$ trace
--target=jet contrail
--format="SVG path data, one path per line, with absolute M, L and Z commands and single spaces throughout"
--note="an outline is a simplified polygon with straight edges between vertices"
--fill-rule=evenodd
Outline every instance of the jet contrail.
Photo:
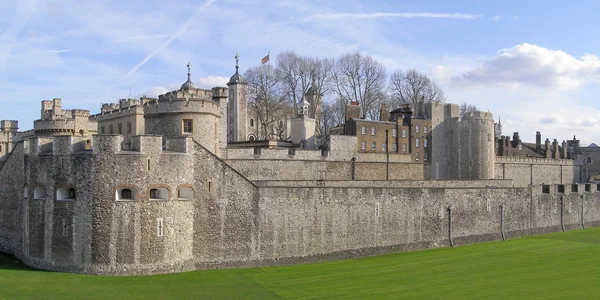
M 197 10 L 195 14 L 178 29 L 173 36 L 172 36 L 166 41 L 162 45 L 155 49 L 131 70 L 118 81 L 118 83 L 122 81 L 127 78 L 136 71 L 148 61 L 155 55 L 165 47 L 167 46 L 174 40 L 184 33 L 199 13 L 216 1 L 217 0 L 208 0 Z

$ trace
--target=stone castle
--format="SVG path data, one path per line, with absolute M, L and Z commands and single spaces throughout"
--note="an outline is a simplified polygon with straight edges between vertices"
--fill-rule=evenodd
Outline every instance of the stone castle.
M 30 266 L 50 270 L 90 274 L 126 275 L 163 273 L 215 268 L 272 265 L 362 256 L 424 248 L 448 246 L 600 225 L 600 185 L 584 183 L 584 165 L 574 149 L 568 156 L 563 148 L 538 147 L 539 158 L 522 152 L 524 144 L 501 136 L 490 112 L 476 112 L 459 117 L 458 104 L 422 103 L 416 111 L 406 106 L 390 111 L 382 106 L 380 120 L 361 120 L 357 103 L 349 101 L 346 108 L 346 122 L 323 135 L 318 124 L 321 94 L 313 93 L 279 129 L 261 129 L 249 106 L 247 86 L 237 69 L 226 86 L 208 90 L 196 88 L 190 78 L 178 89 L 155 98 L 125 99 L 116 104 L 103 104 L 98 115 L 84 110 L 64 110 L 60 99 L 42 102 L 41 119 L 34 122 L 34 130 L 19 132 L 17 121 L 0 121 L 0 251 L 15 255 Z M 276 130 L 290 139 L 261 139 L 261 130 Z

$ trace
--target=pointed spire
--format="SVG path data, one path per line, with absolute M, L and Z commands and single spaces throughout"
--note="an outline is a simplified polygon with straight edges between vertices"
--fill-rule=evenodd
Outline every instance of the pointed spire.
M 235 60 L 236 64 L 235 69 L 236 67 L 236 73 L 238 73 L 239 65 L 239 56 L 237 52 L 236 51 Z

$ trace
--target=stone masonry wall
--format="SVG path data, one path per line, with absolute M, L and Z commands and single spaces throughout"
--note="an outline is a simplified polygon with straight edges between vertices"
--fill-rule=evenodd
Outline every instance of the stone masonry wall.
M 16 145 L 14 149 L 7 157 L 6 163 L 0 169 L 0 252 L 15 254 L 21 250 L 22 240 L 21 235 L 22 231 L 23 187 L 25 186 L 24 177 L 24 154 L 23 141 Z
M 506 238 L 514 238 L 534 234 L 559 231 L 583 228 L 581 202 L 585 203 L 583 217 L 586 226 L 600 226 L 600 192 L 582 192 L 584 185 L 580 185 L 579 193 L 560 194 L 556 193 L 544 194 L 540 185 L 529 188 L 499 188 L 495 189 L 477 188 L 454 189 L 438 188 L 423 189 L 419 188 L 316 188 L 272 187 L 260 189 L 260 238 L 261 255 L 263 259 L 289 262 L 310 261 L 326 258 L 341 258 L 379 254 L 387 252 L 446 246 L 450 245 L 450 238 L 455 245 L 502 239 L 502 227 Z M 452 233 L 449 224 L 449 208 L 452 208 Z M 502 215 L 501 205 L 505 207 Z
M 582 182 L 581 173 L 581 167 L 570 160 L 539 159 L 531 158 L 514 158 L 496 157 L 495 174 L 495 179 L 511 179 L 516 187 L 523 187 L 532 184 L 536 185 L 543 184 L 568 184 Z

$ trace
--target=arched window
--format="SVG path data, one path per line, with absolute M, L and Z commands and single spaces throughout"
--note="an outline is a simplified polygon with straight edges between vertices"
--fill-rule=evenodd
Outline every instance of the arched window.
M 26 184 L 23 189 L 23 197 L 24 199 L 28 199 L 29 198 L 28 195 L 28 187 Z
M 253 135 L 249 135 L 248 140 L 250 141 L 254 141 L 255 140 L 255 136 Z
M 133 201 L 138 200 L 138 192 L 135 188 L 129 187 L 125 187 L 123 188 L 117 189 L 115 193 L 115 199 L 118 201 Z
M 169 189 L 162 187 L 154 187 L 149 190 L 149 200 L 169 200 Z
M 46 189 L 44 186 L 37 186 L 34 191 L 34 199 L 42 200 L 46 198 L 47 194 Z
M 254 127 L 254 120 L 252 119 L 250 119 L 250 127 Z
M 76 192 L 74 188 L 64 187 L 60 187 L 56 192 L 56 200 L 60 201 L 63 200 L 74 200 L 76 195 Z
M 178 199 L 183 200 L 189 200 L 193 199 L 193 190 L 191 187 L 187 187 L 183 186 L 185 187 L 180 187 L 178 190 Z

